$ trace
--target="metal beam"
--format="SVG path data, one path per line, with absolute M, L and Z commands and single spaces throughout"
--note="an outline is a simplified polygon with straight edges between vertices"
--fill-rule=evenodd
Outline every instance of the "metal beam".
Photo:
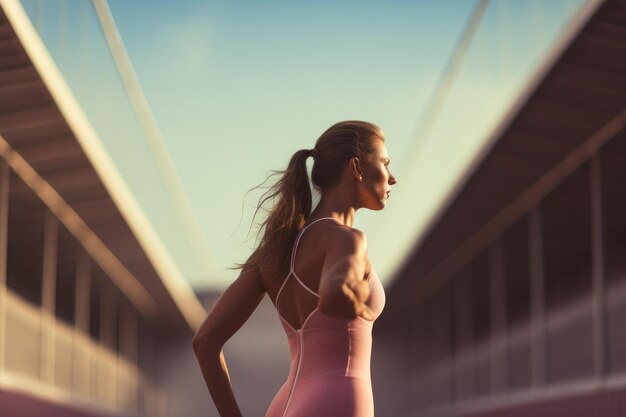
M 157 313 L 157 304 L 152 296 L 138 280 L 75 211 L 47 181 L 43 179 L 21 155 L 13 149 L 7 141 L 0 134 L 0 155 L 20 178 L 39 198 L 43 203 L 63 224 L 115 284 L 135 305 L 146 317 L 153 318 Z
M 48 50 L 37 32 L 19 0 L 0 0 L 1 5 L 7 21 L 54 101 L 60 113 L 88 158 L 118 210 L 137 239 L 155 271 L 191 329 L 196 331 L 206 316 L 206 312 L 152 225 L 108 154 L 99 137 L 71 90 L 62 74 L 51 58 Z M 131 290 L 130 299 L 138 303 L 137 309 L 151 319 L 158 317 L 159 307 L 152 297 L 128 271 L 122 271 L 116 276 L 111 277 L 124 291 Z M 107 274 L 117 259 L 107 259 L 104 265 L 100 263 L 102 257 L 89 253 Z M 4 140 L 0 140 L 0 154 L 4 152 Z
M 590 159 L 600 148 L 613 139 L 626 127 L 626 109 L 624 109 L 600 127 L 581 144 L 530 186 L 509 204 L 504 207 L 486 223 L 454 249 L 434 267 L 411 285 L 401 297 L 402 303 L 409 305 L 419 303 L 422 299 L 431 295 L 446 282 L 449 277 L 453 276 L 502 233 L 536 206 L 563 181 L 571 176 L 576 170 Z
M 192 253 L 194 261 L 199 268 L 203 269 L 202 273 L 215 273 L 217 269 L 217 261 L 212 249 L 203 233 L 184 186 L 166 146 L 161 131 L 151 110 L 117 27 L 115 20 L 106 0 L 92 0 L 103 34 L 111 52 L 112 57 L 120 74 L 120 78 L 128 95 L 130 103 L 159 173 L 177 219 L 181 224 L 188 250 Z

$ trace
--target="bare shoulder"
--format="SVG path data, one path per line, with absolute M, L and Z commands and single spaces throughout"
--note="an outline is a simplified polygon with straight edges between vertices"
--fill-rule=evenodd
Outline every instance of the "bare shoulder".
M 326 254 L 322 270 L 319 288 L 320 300 L 320 310 L 331 315 L 336 312 L 337 315 L 346 314 L 354 319 L 354 299 L 346 293 L 346 284 L 353 288 L 356 283 L 365 279 L 368 273 L 367 239 L 364 232 L 358 229 L 342 226 L 332 227 L 327 236 Z
M 328 234 L 327 247 L 327 256 L 348 256 L 367 257 L 367 238 L 364 232 L 358 229 L 340 225 L 330 227 Z

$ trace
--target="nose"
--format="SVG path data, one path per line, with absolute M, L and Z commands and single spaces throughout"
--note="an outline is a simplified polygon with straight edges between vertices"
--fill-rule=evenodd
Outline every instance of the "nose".
M 391 185 L 397 184 L 395 183 L 397 182 L 394 176 L 390 173 L 390 174 L 388 182 Z

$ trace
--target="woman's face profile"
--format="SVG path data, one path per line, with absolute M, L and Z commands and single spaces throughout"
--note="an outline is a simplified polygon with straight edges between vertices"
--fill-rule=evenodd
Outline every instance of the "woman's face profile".
M 363 179 L 359 184 L 359 198 L 361 206 L 373 210 L 382 210 L 386 205 L 391 185 L 395 184 L 396 180 L 389 169 L 389 165 L 390 161 L 385 143 L 381 140 L 375 140 L 375 150 L 363 164 Z

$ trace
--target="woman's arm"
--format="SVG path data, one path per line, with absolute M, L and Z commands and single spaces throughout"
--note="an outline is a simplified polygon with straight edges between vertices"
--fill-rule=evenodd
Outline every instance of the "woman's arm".
M 193 339 L 193 348 L 210 394 L 221 417 L 241 417 L 241 413 L 235 399 L 222 349 L 225 343 L 248 319 L 265 295 L 265 288 L 260 276 L 256 270 L 247 269 L 242 271 L 238 278 L 229 286 L 216 302 L 196 333 Z
M 363 303 L 369 296 L 370 291 L 368 282 L 364 278 L 368 261 L 367 252 L 367 241 L 364 233 L 356 229 L 337 228 L 332 231 L 330 236 L 325 260 L 323 265 L 319 291 L 320 297 L 318 304 L 320 310 L 325 314 L 332 316 L 353 319 L 359 316 L 372 321 L 375 316 L 369 307 Z

